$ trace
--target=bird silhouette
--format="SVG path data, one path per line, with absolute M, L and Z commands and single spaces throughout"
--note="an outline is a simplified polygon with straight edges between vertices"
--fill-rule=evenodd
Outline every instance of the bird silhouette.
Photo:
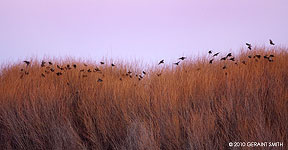
M 53 72 L 56 70 L 52 68 L 51 67 L 50 71 Z
M 232 53 L 228 53 L 226 57 L 231 57 L 232 55 Z
M 226 69 L 227 68 L 225 64 L 222 68 L 222 69 Z
M 105 64 L 105 63 L 101 61 L 100 63 L 101 65 Z
M 269 59 L 268 55 L 264 55 L 263 58 L 265 59 Z
M 249 50 L 253 49 L 252 48 L 252 45 L 250 43 L 246 43 L 246 45 L 247 45 Z
M 223 57 L 219 60 L 226 60 L 227 58 L 228 57 Z
M 46 76 L 42 73 L 41 76 L 44 77 Z
M 76 70 L 77 65 L 75 64 L 73 64 L 73 66 Z
M 97 66 L 95 69 L 96 72 L 101 71 Z
M 52 62 L 49 61 L 49 63 L 48 61 L 49 65 L 53 65 Z
M 216 53 L 213 55 L 213 57 L 217 56 L 220 52 Z
M 275 43 L 270 39 L 269 38 L 270 45 L 275 45 Z
M 56 75 L 59 76 L 63 74 L 61 72 L 57 72 Z
M 102 82 L 104 81 L 100 78 L 98 78 L 97 82 Z
M 235 57 L 232 57 L 228 60 L 235 61 Z
M 144 71 L 141 72 L 145 75 L 146 75 L 146 72 Z
M 45 64 L 46 62 L 42 60 L 41 65 L 41 67 L 45 67 Z
M 88 73 L 92 72 L 91 69 L 88 69 L 87 72 L 90 72 Z
M 214 59 L 212 59 L 208 62 L 211 64 L 212 64 Z
M 131 74 L 132 72 L 130 70 L 126 73 Z
M 179 61 L 175 63 L 172 64 L 176 65 L 179 65 L 180 61 Z
M 183 56 L 178 59 L 182 60 L 186 60 L 184 59 L 188 58 Z
M 112 63 L 111 66 L 114 67 L 116 65 Z
M 212 52 L 211 50 L 209 51 L 208 52 L 209 55 L 213 53 Z
M 24 71 L 24 69 L 19 70 L 22 71 Z
M 163 61 L 165 60 L 162 60 L 157 64 L 159 65 L 165 62 Z
M 22 62 L 26 63 L 27 66 L 30 65 L 30 62 L 25 60 L 25 61 Z
M 261 55 L 257 55 L 259 54 L 256 55 L 252 58 L 256 58 L 260 59 L 261 57 Z
M 250 56 L 249 54 L 248 58 L 252 58 L 251 54 Z

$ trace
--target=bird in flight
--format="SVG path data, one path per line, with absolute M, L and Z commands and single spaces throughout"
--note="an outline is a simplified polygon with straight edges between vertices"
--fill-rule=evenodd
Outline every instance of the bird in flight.
M 246 43 L 246 45 L 247 45 L 249 50 L 253 49 L 252 48 L 252 45 L 250 43 Z
M 77 65 L 75 64 L 73 64 L 73 66 L 76 70 Z
M 178 59 L 182 60 L 186 60 L 184 59 L 188 58 L 183 56 Z
M 179 61 L 175 63 L 172 64 L 176 65 L 179 65 L 180 61 Z
M 220 52 L 216 53 L 212 56 L 214 57 L 218 55 L 219 53 Z
M 232 53 L 228 53 L 226 57 L 228 57 L 232 56 Z
M 163 61 L 165 60 L 162 60 L 157 64 L 159 65 L 165 62 Z
M 269 41 L 271 45 L 275 45 L 275 44 L 270 38 Z
M 24 61 L 22 62 L 26 63 L 27 67 L 30 63 L 29 61 Z

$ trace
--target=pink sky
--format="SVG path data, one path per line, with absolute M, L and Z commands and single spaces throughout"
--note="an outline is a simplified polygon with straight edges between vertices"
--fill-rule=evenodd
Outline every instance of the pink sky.
M 195 56 L 202 55 L 211 49 L 215 51 L 220 51 L 224 52 L 231 50 L 236 51 L 248 42 L 259 45 L 267 45 L 270 38 L 278 45 L 288 46 L 288 0 L 217 0 L 180 0 L 27 0 L 23 1 L 15 0 L 2 0 L 0 3 L 0 63 L 15 60 L 28 58 L 32 56 L 36 56 L 40 58 L 43 56 L 70 56 L 83 58 L 96 59 L 104 57 L 115 58 L 119 58 L 127 60 L 134 58 L 154 63 L 161 59 L 174 59 L 182 55 Z

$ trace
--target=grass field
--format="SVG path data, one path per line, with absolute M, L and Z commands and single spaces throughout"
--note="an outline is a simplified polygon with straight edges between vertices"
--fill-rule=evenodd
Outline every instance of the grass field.
M 130 63 L 115 63 L 114 68 L 108 60 L 103 64 L 91 62 L 82 62 L 71 59 L 57 60 L 44 60 L 47 62 L 41 66 L 41 60 L 30 60 L 29 66 L 22 62 L 2 66 L 0 76 L 0 149 L 138 149 L 156 150 L 161 149 L 230 149 L 228 142 L 284 142 L 284 147 L 274 147 L 276 149 L 286 149 L 288 142 L 288 52 L 286 48 L 277 47 L 271 48 L 266 47 L 243 51 L 224 60 L 220 60 L 225 54 L 213 57 L 213 54 L 193 59 L 182 60 L 179 65 L 163 64 L 142 68 Z M 235 61 L 228 60 L 235 56 Z M 214 57 L 213 63 L 208 62 Z M 268 149 L 274 149 L 271 147 L 264 147 Z M 246 146 L 242 149 L 250 149 Z M 51 61 L 52 65 L 47 63 Z

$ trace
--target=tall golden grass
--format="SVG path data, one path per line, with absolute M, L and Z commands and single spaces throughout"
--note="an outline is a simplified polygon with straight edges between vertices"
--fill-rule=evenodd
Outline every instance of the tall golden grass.
M 107 63 L 103 65 L 88 62 L 84 67 L 83 62 L 74 60 L 54 61 L 50 67 L 55 69 L 54 73 L 45 67 L 41 67 L 41 62 L 35 60 L 28 66 L 21 62 L 14 64 L 2 66 L 0 77 L 0 149 L 141 149 L 153 150 L 162 149 L 229 149 L 228 142 L 283 142 L 285 148 L 288 141 L 288 49 L 279 47 L 274 49 L 260 48 L 247 52 L 243 51 L 235 57 L 237 64 L 231 60 L 220 61 L 220 56 L 216 57 L 213 63 L 209 64 L 209 56 L 202 57 L 196 60 L 184 60 L 177 66 L 167 65 L 163 67 L 156 66 L 149 69 L 136 67 L 131 64 L 119 63 L 114 67 Z M 63 70 L 57 69 L 56 65 L 63 67 L 69 64 L 76 64 L 77 68 Z M 147 73 L 141 81 L 135 76 L 135 72 L 141 73 L 144 69 Z M 265 54 L 274 54 L 273 63 L 263 58 Z M 247 57 L 247 55 L 261 54 L 261 59 Z M 97 66 L 102 72 L 87 72 L 88 68 L 92 70 Z M 125 75 L 130 69 L 133 73 L 131 78 Z M 58 77 L 55 72 L 63 72 Z M 98 82 L 99 78 L 104 82 Z M 241 62 L 246 61 L 246 65 Z M 226 69 L 221 68 L 226 65 Z M 248 147 L 239 147 L 245 149 Z

